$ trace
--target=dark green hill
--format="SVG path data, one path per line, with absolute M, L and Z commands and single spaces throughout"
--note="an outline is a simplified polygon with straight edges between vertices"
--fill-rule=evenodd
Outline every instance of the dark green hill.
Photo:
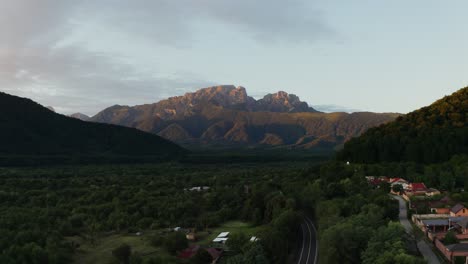
M 445 161 L 457 154 L 468 154 L 468 86 L 456 92 L 437 101 L 431 105 L 420 109 L 398 118 L 393 122 L 369 130 L 360 137 L 353 139 L 346 143 L 344 148 L 338 155 L 339 159 L 357 162 L 371 163 L 389 161 L 409 161 L 425 163 L 435 163 Z
M 152 156 L 165 159 L 172 159 L 184 153 L 184 149 L 169 141 L 155 135 L 143 132 L 135 129 L 113 125 L 86 122 L 58 114 L 28 99 L 13 96 L 0 92 L 0 156 L 7 157 L 14 155 L 45 156 L 55 155 L 70 156 L 107 156 L 111 155 L 130 156 Z

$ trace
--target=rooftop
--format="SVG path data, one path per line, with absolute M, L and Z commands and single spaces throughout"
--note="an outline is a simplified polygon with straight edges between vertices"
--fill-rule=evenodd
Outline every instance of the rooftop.
M 451 212 L 453 213 L 457 213 L 461 210 L 465 208 L 465 206 L 461 204 L 457 204 L 451 208 Z
M 217 237 L 219 238 L 215 238 L 212 242 L 217 243 L 223 243 L 229 239 L 227 238 L 223 238 Z
M 184 250 L 179 253 L 178 257 L 184 259 L 189 259 L 193 257 L 198 251 L 200 248 L 200 246 L 198 245 L 193 245 L 188 248 Z
M 390 181 L 390 183 L 403 182 L 407 183 L 407 181 L 401 178 L 391 178 Z
M 411 188 L 413 192 L 420 191 L 426 191 L 427 189 L 427 188 L 424 183 L 412 183 L 411 186 Z
M 211 248 L 207 248 L 206 251 L 210 254 L 213 259 L 217 259 L 221 256 L 223 251 L 221 250 L 223 249 Z
M 468 228 L 468 217 L 464 217 L 463 219 L 458 222 L 457 221 L 457 225 L 458 225 L 463 228 Z
M 422 220 L 422 223 L 426 226 L 448 226 L 450 221 L 452 225 L 453 224 L 457 223 L 465 219 L 467 217 L 449 217 L 451 218 L 441 219 L 432 219 Z
M 468 252 L 468 243 L 462 243 L 458 244 L 454 244 L 446 246 L 446 247 L 448 250 L 453 252 L 456 251 L 460 252 L 460 251 L 464 252 Z
M 217 237 L 218 238 L 224 238 L 228 237 L 228 236 L 230 232 L 224 232 L 220 233 Z

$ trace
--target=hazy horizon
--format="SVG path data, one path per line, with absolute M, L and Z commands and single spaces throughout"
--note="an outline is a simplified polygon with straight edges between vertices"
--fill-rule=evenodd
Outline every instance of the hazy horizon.
M 197 2 L 186 0 L 129 1 L 117 0 L 92 1 L 48 0 L 34 2 L 26 0 L 11 1 L 0 0 L 0 91 L 32 99 L 46 106 L 52 106 L 60 113 L 69 114 L 77 112 L 93 115 L 105 108 L 115 104 L 132 105 L 151 103 L 213 85 L 224 84 L 242 85 L 255 98 L 282 90 L 295 94 L 310 105 L 340 110 L 406 113 L 420 108 L 467 85 L 465 60 L 468 56 L 468 29 L 464 25 L 464 12 L 468 7 L 465 1 L 453 1 L 449 4 L 438 1 L 396 1 L 381 3 L 358 1 L 348 2 L 295 0 L 291 1 L 265 0 L 253 1 L 203 0 Z

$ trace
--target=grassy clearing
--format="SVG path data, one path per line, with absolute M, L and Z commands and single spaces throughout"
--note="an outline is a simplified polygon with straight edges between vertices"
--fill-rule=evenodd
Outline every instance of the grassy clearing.
M 174 257 L 170 256 L 164 248 L 156 247 L 152 246 L 150 242 L 150 237 L 158 231 L 153 231 L 149 232 L 144 232 L 140 237 L 133 234 L 115 234 L 107 236 L 100 236 L 94 245 L 80 237 L 68 237 L 67 240 L 72 241 L 80 245 L 74 257 L 74 263 L 104 263 L 102 264 L 114 263 L 114 258 L 112 255 L 112 250 L 124 243 L 130 245 L 134 253 L 136 252 L 144 258 L 155 257 L 167 259 L 169 264 L 171 260 L 175 261 Z M 219 233 L 224 232 L 239 233 L 243 233 L 250 237 L 253 236 L 258 236 L 261 231 L 266 227 L 262 226 L 255 226 L 249 223 L 238 221 L 229 221 L 216 228 L 212 228 L 202 232 L 197 232 L 198 241 L 194 243 L 203 246 L 210 246 L 213 239 L 217 237 Z
M 94 245 L 78 237 L 68 238 L 80 244 L 80 248 L 77 251 L 74 258 L 74 263 L 112 263 L 114 259 L 112 255 L 112 250 L 124 243 L 130 245 L 133 253 L 137 253 L 145 257 L 157 256 L 160 257 L 170 257 L 168 253 L 162 248 L 157 248 L 152 246 L 149 239 L 150 233 L 149 233 L 138 236 L 131 234 L 117 234 L 99 238 Z
M 239 233 L 243 233 L 250 237 L 253 236 L 258 236 L 260 232 L 264 229 L 264 226 L 255 226 L 249 223 L 244 222 L 240 221 L 229 221 L 216 228 L 209 229 L 208 232 L 200 232 L 199 235 L 200 240 L 197 244 L 205 246 L 209 246 L 214 238 L 215 239 L 221 232 Z

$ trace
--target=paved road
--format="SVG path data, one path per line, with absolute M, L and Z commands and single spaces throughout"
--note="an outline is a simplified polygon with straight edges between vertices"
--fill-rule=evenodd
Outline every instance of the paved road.
M 399 215 L 399 219 L 404 228 L 405 228 L 406 232 L 412 235 L 413 233 L 413 228 L 410 222 L 407 217 L 407 212 L 406 201 L 402 198 L 399 196 L 392 196 L 399 201 L 399 209 L 400 207 Z M 440 264 L 440 262 L 436 255 L 434 253 L 431 248 L 425 240 L 421 239 L 417 243 L 418 248 L 421 253 L 426 261 L 428 261 L 428 264 Z
M 317 232 L 315 227 L 313 223 L 309 217 L 305 216 L 302 224 L 301 225 L 301 235 L 302 241 L 298 256 L 297 257 L 297 264 L 317 264 L 318 253 L 318 249 Z

